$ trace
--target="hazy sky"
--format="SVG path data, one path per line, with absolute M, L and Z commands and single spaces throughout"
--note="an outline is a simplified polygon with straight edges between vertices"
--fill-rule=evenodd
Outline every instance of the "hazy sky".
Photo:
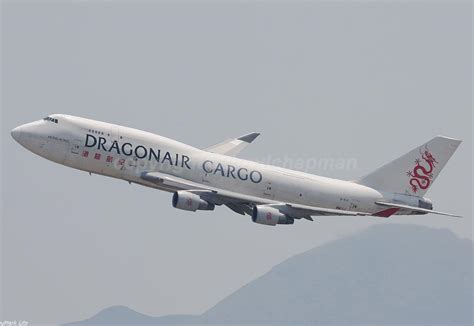
M 122 3 L 84 1 L 66 4 L 2 2 L 2 316 L 0 320 L 26 319 L 32 322 L 51 323 L 83 319 L 108 306 L 121 304 L 150 315 L 201 313 L 238 288 L 269 270 L 272 266 L 297 253 L 379 223 L 409 223 L 449 229 L 461 237 L 472 237 L 472 60 L 471 2 L 461 2 L 302 2 L 168 3 L 164 2 Z M 254 130 L 263 133 L 241 156 L 249 159 L 312 158 L 356 159 L 356 166 L 345 170 L 309 168 L 309 172 L 353 180 L 441 133 L 465 140 L 428 193 L 437 210 L 463 214 L 464 220 L 438 216 L 396 217 L 387 220 L 370 217 L 327 217 L 274 228 L 259 225 L 222 207 L 213 212 L 189 213 L 172 208 L 170 194 L 104 177 L 94 176 L 49 162 L 25 150 L 10 137 L 12 127 L 35 120 L 51 113 L 67 113 L 151 131 L 201 148 Z

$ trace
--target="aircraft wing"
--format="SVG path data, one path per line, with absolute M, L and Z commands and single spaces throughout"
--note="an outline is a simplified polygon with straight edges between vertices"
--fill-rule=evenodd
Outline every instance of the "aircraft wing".
M 235 156 L 239 153 L 258 137 L 261 134 L 254 132 L 233 139 L 229 139 L 225 141 L 207 148 L 205 150 L 213 153 L 222 154 L 230 156 Z
M 159 185 L 180 190 L 185 190 L 198 195 L 203 199 L 215 205 L 225 205 L 233 211 L 242 215 L 246 214 L 251 215 L 253 207 L 257 205 L 267 205 L 277 209 L 291 217 L 298 219 L 303 218 L 312 220 L 311 216 L 334 216 L 338 215 L 347 216 L 365 216 L 372 215 L 369 213 L 359 212 L 304 205 L 293 203 L 284 203 L 272 200 L 216 188 L 197 183 L 161 172 L 144 172 L 141 176 L 142 179 Z

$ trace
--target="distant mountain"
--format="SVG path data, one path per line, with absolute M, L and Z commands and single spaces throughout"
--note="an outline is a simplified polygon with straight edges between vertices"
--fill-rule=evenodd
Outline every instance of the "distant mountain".
M 103 310 L 91 318 L 83 321 L 67 324 L 68 325 L 125 325 L 148 324 L 170 324 L 197 323 L 199 316 L 183 315 L 172 315 L 160 317 L 153 317 L 142 314 L 124 306 L 113 306 Z
M 458 238 L 450 231 L 410 225 L 391 225 L 374 226 L 359 234 L 318 247 L 286 260 L 264 275 L 241 288 L 200 316 L 185 316 L 181 315 L 158 317 L 151 317 L 140 314 L 125 307 L 114 307 L 106 309 L 89 319 L 73 325 L 152 323 L 157 324 L 222 324 L 226 323 L 239 324 L 245 323 L 270 324 L 426 324 L 472 325 L 473 297 L 473 277 L 472 273 L 473 241 Z

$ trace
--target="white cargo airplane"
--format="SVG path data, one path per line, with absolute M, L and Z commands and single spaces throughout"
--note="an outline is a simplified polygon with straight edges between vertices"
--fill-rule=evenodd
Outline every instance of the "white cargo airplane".
M 462 141 L 439 136 L 356 181 L 345 181 L 318 176 L 236 158 L 237 154 L 255 139 L 260 134 L 252 133 L 229 140 L 202 150 L 152 133 L 116 125 L 63 114 L 54 114 L 41 120 L 19 126 L 11 131 L 12 137 L 28 150 L 51 161 L 88 172 L 112 177 L 174 193 L 172 203 L 173 207 L 189 211 L 212 210 L 217 206 L 224 205 L 236 213 L 250 215 L 253 222 L 266 225 L 293 224 L 295 219 L 313 220 L 311 216 L 380 216 L 424 214 L 430 213 L 451 216 L 455 215 L 432 210 L 432 202 L 424 196 L 427 191 Z

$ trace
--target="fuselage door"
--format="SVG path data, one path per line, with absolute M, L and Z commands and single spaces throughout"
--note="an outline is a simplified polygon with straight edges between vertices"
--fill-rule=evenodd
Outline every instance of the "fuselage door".
M 71 143 L 71 153 L 74 154 L 80 154 L 80 150 L 82 145 L 82 140 L 80 139 L 74 139 Z
M 120 137 L 119 133 L 119 129 L 118 126 L 112 125 L 110 128 L 110 139 L 113 144 L 114 141 L 118 141 L 116 142 L 120 143 L 119 139 Z
M 138 158 L 135 156 L 131 156 L 129 160 L 128 159 L 129 165 L 128 163 L 129 167 L 135 167 L 133 168 L 137 167 Z
M 359 207 L 360 201 L 355 199 L 351 199 L 349 207 L 349 210 L 353 211 L 357 211 L 358 207 Z
M 113 146 L 114 142 L 119 142 L 119 138 L 118 127 L 113 125 L 111 125 L 107 133 L 107 142 L 110 149 L 106 155 L 105 161 L 106 163 L 107 168 L 114 167 L 118 167 L 120 162 L 121 162 L 121 157 L 119 154 L 117 149 L 118 145 Z M 114 175 L 117 173 L 113 173 Z
M 273 187 L 271 182 L 265 182 L 263 186 L 264 186 L 263 193 L 266 198 L 268 198 L 273 199 L 275 195 L 274 187 Z
M 119 150 L 119 153 L 116 153 L 114 158 L 113 161 L 114 167 L 120 171 L 124 171 L 126 169 L 126 165 L 128 164 L 126 156 Z M 110 129 L 111 143 L 117 142 L 119 148 L 122 149 L 121 144 L 124 142 L 123 137 L 120 133 L 119 127 L 115 125 L 112 125 Z M 122 176 L 122 172 L 120 172 L 121 177 Z

